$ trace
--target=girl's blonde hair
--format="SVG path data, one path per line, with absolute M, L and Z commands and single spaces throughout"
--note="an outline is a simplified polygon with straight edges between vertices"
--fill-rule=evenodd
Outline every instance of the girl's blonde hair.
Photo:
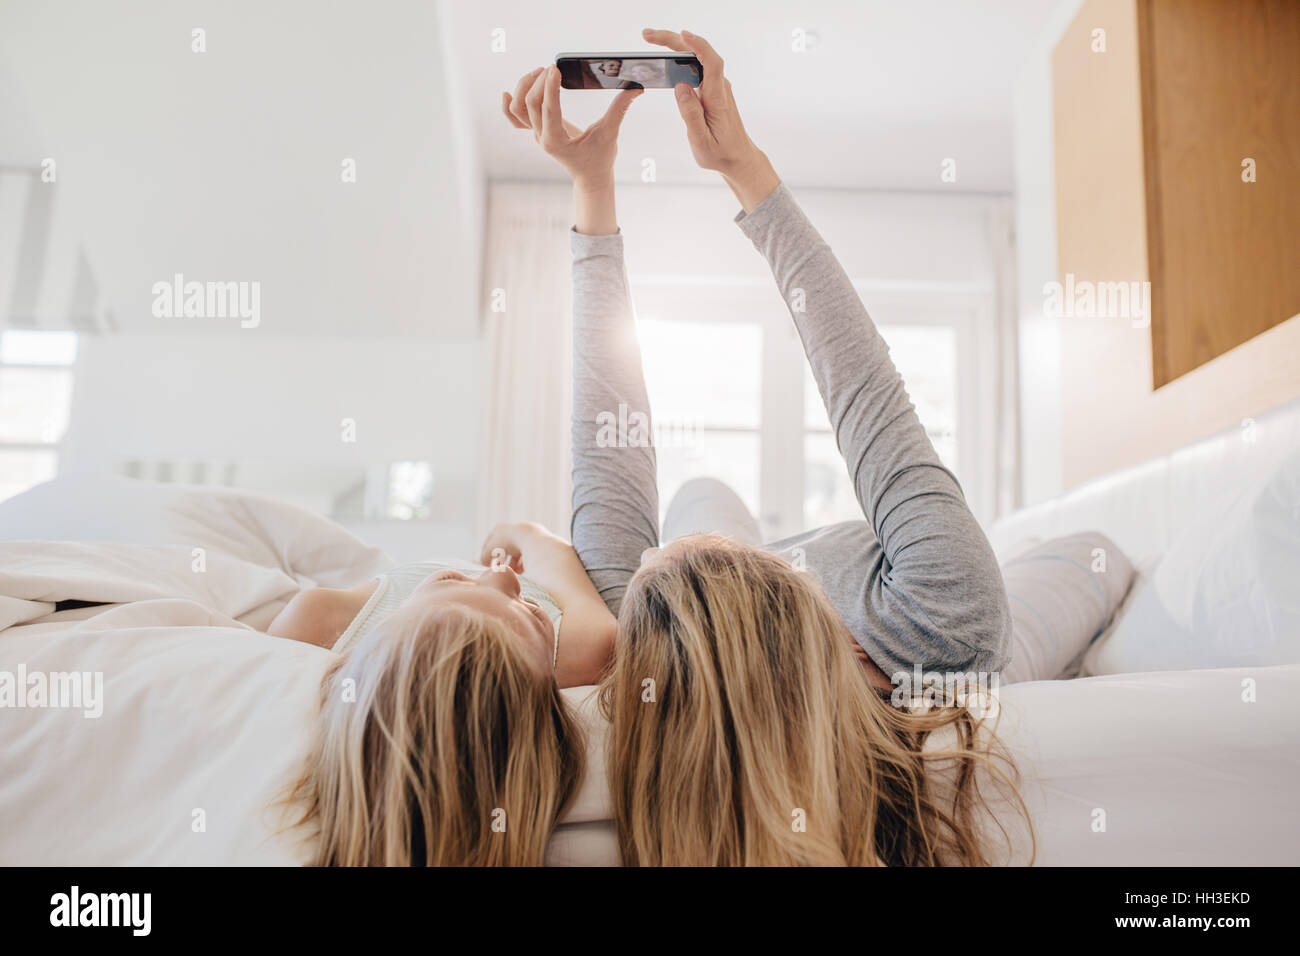
M 670 547 L 637 574 L 622 602 L 614 666 L 601 688 L 601 706 L 611 723 L 607 770 L 624 865 L 869 865 L 985 864 L 990 861 L 978 836 L 984 803 L 975 772 L 984 768 L 1009 788 L 1021 812 L 1025 811 L 1014 784 L 1014 768 L 997 738 L 965 708 L 952 707 L 920 714 L 894 707 L 874 689 L 853 651 L 848 631 L 813 577 L 764 552 L 712 536 L 696 536 Z M 952 733 L 952 746 L 925 749 L 926 738 L 940 730 Z
M 507 624 L 467 608 L 448 604 L 415 616 L 398 613 L 375 629 L 327 671 L 322 687 L 322 706 L 308 758 L 287 799 L 304 810 L 299 823 L 316 825 L 315 865 L 542 865 L 548 838 L 581 782 L 586 757 L 583 736 L 550 676 L 538 673 Z

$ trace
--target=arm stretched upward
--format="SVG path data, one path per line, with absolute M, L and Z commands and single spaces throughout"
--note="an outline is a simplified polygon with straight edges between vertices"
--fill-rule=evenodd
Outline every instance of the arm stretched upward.
M 886 674 L 921 669 L 993 671 L 1005 662 L 1011 621 L 997 563 L 952 474 L 941 464 L 923 430 L 886 348 L 843 270 L 783 185 L 739 219 L 741 228 L 768 259 L 785 299 L 803 306 L 793 313 L 866 520 L 845 522 L 771 544 L 767 548 L 809 568 L 818 578 L 858 644 Z M 589 236 L 571 233 L 574 256 L 574 513 L 571 539 L 598 590 L 614 614 L 644 549 L 658 544 L 655 451 L 634 434 L 601 435 L 601 416 L 619 422 L 649 412 L 627 286 L 621 235 Z
M 998 564 L 953 475 L 942 465 L 926 435 L 886 347 L 845 272 L 783 184 L 736 221 L 768 262 L 800 335 L 866 521 L 829 526 L 769 545 L 769 549 L 803 561 L 815 573 L 856 639 L 887 674 L 911 668 L 992 671 L 1005 664 L 1010 632 L 1010 615 Z
M 563 119 L 560 106 L 560 73 L 553 65 L 531 71 L 520 79 L 514 95 L 503 93 L 502 110 L 514 127 L 532 131 L 539 145 L 568 171 L 574 182 L 576 225 L 570 237 L 574 255 L 574 374 L 572 430 L 573 484 L 571 541 L 602 601 L 616 615 L 627 582 L 638 566 L 641 552 L 658 543 L 658 513 L 655 454 L 648 441 L 622 440 L 606 441 L 605 420 L 644 414 L 648 439 L 649 409 L 642 376 L 616 218 L 613 169 L 619 126 L 638 91 L 623 90 L 613 99 L 604 116 L 583 131 Z
M 586 235 L 575 229 L 569 234 L 574 257 L 573 397 L 572 430 L 573 480 L 571 539 L 592 581 L 608 607 L 616 616 L 628 581 L 639 566 L 642 551 L 658 545 L 658 501 L 655 451 L 649 439 L 650 411 L 643 376 L 623 258 L 623 235 Z M 645 428 L 620 428 L 620 422 L 644 423 Z
M 991 671 L 1005 663 L 1010 627 L 1008 604 L 997 563 L 953 476 L 940 463 L 922 429 L 887 350 L 842 268 L 779 180 L 768 158 L 747 135 L 721 58 L 703 36 L 650 29 L 643 36 L 653 44 L 694 53 L 704 66 L 704 78 L 697 91 L 678 83 L 674 92 L 694 158 L 701 167 L 717 171 L 744 208 L 738 224 L 768 261 L 797 326 L 866 520 L 842 523 L 769 546 L 814 570 L 856 641 L 888 675 L 915 667 Z

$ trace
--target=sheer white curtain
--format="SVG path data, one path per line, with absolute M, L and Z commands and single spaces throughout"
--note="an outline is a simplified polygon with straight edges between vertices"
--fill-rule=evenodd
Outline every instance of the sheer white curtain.
M 537 521 L 566 536 L 570 513 L 571 263 L 568 234 L 572 221 L 571 191 L 562 185 L 496 184 L 489 187 L 482 321 L 487 389 L 484 417 L 478 524 L 482 533 L 499 521 Z
M 988 229 L 994 288 L 993 321 L 997 342 L 994 381 L 995 431 L 993 473 L 993 518 L 1001 517 L 1018 509 L 1022 502 L 1021 473 L 1021 434 L 1019 408 L 1019 317 L 1014 204 L 1008 198 L 991 201 L 988 218 Z

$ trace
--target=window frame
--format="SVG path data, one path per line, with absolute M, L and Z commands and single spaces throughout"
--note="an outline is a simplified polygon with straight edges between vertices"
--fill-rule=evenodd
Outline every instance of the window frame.
M 804 355 L 801 340 L 780 295 L 767 277 L 631 274 L 628 279 L 638 315 L 676 321 L 736 321 L 758 324 L 762 336 L 759 376 L 759 522 L 765 539 L 774 540 L 809 530 L 804 519 L 804 437 L 813 430 L 804 424 Z M 988 283 L 853 280 L 874 321 L 885 326 L 951 326 L 956 338 L 956 405 L 954 416 L 959 475 L 969 505 L 979 519 L 992 513 L 993 437 L 990 424 L 995 413 L 996 342 L 993 336 L 980 331 L 992 329 L 993 293 Z
M 0 336 L 7 332 L 42 333 L 67 333 L 74 336 L 73 354 L 70 362 L 24 362 L 6 361 L 0 347 L 0 381 L 10 371 L 60 374 L 67 377 L 70 391 L 75 388 L 75 376 L 76 360 L 79 349 L 79 334 L 74 330 L 59 329 L 55 330 L 32 329 L 19 327 L 0 328 Z M 0 453 L 42 452 L 51 455 L 55 463 L 52 476 L 57 476 L 63 444 L 67 427 L 52 441 L 11 440 L 0 437 Z M 23 489 L 14 494 L 22 494 Z

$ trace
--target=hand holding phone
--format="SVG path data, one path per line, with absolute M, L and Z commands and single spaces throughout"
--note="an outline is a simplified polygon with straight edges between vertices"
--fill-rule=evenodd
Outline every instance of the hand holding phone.
M 619 129 L 631 101 L 641 94 L 635 90 L 625 90 L 616 96 L 603 116 L 584 130 L 563 119 L 560 101 L 561 75 L 555 66 L 532 70 L 520 79 L 513 96 L 508 92 L 502 93 L 502 110 L 515 128 L 532 130 L 535 139 L 570 175 L 578 185 L 611 182 Z
M 687 129 L 688 140 L 695 160 L 702 168 L 719 171 L 747 213 L 751 211 L 779 185 L 780 181 L 767 157 L 750 139 L 742 122 L 728 81 L 723 72 L 723 60 L 705 39 L 684 30 L 679 34 L 671 31 L 646 29 L 642 35 L 648 42 L 675 50 L 685 48 L 695 54 L 702 66 L 703 77 L 697 91 L 682 83 L 675 87 L 676 100 Z

